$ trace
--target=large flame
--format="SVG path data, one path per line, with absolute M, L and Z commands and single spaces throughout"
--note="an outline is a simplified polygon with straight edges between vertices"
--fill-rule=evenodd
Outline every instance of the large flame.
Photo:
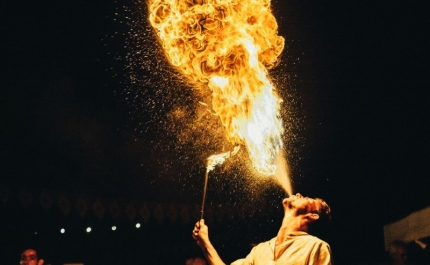
M 225 128 L 228 140 L 233 144 L 245 145 L 255 168 L 261 173 L 267 175 L 273 175 L 276 171 L 275 159 L 283 146 L 282 138 L 283 128 L 280 112 L 281 99 L 277 95 L 274 87 L 268 76 L 268 69 L 275 66 L 284 47 L 284 39 L 277 35 L 277 23 L 270 10 L 270 0 L 149 0 L 150 20 L 161 42 L 165 52 L 171 64 L 178 68 L 181 73 L 193 82 L 207 84 L 212 93 L 212 109 L 220 119 Z

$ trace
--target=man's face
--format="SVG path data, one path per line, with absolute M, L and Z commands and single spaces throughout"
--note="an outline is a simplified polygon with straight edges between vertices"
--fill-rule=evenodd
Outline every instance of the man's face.
M 27 249 L 29 250 L 25 250 L 21 255 L 20 265 L 37 265 L 38 258 L 37 255 L 36 251 L 32 249 Z
M 198 257 L 194 259 L 194 261 L 193 265 L 206 265 L 206 261 L 203 259 L 199 257 Z
M 407 249 L 402 247 L 397 247 L 395 252 L 392 255 L 393 259 L 395 264 L 405 264 L 408 258 Z
M 312 213 L 319 213 L 321 206 L 320 202 L 314 199 L 308 197 L 304 197 L 299 193 L 295 194 L 297 195 L 293 195 L 283 200 L 284 206 L 286 211 L 292 210 L 296 210 L 297 215 L 301 214 Z

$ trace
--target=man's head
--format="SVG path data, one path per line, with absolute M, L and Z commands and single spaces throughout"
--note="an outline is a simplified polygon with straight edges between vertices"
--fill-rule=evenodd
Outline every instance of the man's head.
M 391 242 L 391 243 L 388 250 L 389 252 L 390 257 L 394 265 L 395 264 L 399 264 L 397 265 L 406 264 L 408 260 L 408 251 L 407 244 L 402 241 L 397 241 L 398 240 Z
M 294 216 L 298 216 L 302 217 L 306 224 L 307 225 L 319 219 L 330 219 L 330 208 L 328 204 L 323 200 L 318 198 L 314 198 L 304 197 L 299 193 L 295 194 L 297 195 L 293 195 L 283 200 L 283 204 L 285 212 L 290 214 Z
M 206 265 L 206 260 L 200 257 L 193 257 L 195 258 L 190 258 L 186 260 L 186 265 Z
M 43 265 L 44 261 L 43 259 L 39 259 L 36 250 L 32 249 L 26 249 L 26 251 L 25 249 L 21 255 L 20 264 L 21 265 Z

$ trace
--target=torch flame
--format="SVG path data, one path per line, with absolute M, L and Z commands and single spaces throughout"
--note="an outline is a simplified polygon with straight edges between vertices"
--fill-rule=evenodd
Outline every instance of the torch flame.
M 280 115 L 280 105 L 282 101 L 277 95 L 274 87 L 268 76 L 268 69 L 274 67 L 278 61 L 278 57 L 284 48 L 284 39 L 277 35 L 277 23 L 270 9 L 270 0 L 149 0 L 150 21 L 156 32 L 161 42 L 167 57 L 172 65 L 191 81 L 199 84 L 204 83 L 212 92 L 212 108 L 225 128 L 227 138 L 233 145 L 245 145 L 254 167 L 261 173 L 265 175 L 273 175 L 276 171 L 275 159 L 283 147 L 282 136 L 284 132 Z
M 240 146 L 235 146 L 233 150 L 234 151 L 230 151 L 223 153 L 215 155 L 211 155 L 207 160 L 207 173 L 213 170 L 217 164 L 218 165 L 224 163 L 225 160 L 233 156 L 240 150 Z

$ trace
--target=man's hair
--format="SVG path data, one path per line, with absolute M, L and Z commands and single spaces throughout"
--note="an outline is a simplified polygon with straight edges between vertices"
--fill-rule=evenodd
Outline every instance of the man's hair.
M 323 219 L 329 221 L 331 220 L 331 209 L 329 205 L 323 200 L 319 198 L 314 199 L 319 202 L 321 206 L 321 207 L 318 214 L 320 215 L 320 219 Z
M 319 233 L 326 230 L 331 220 L 331 209 L 329 205 L 324 200 L 319 198 L 314 199 L 318 204 L 319 202 L 320 206 L 319 210 L 314 212 L 315 213 L 319 215 L 319 217 L 316 221 L 308 223 L 308 228 L 310 232 L 315 233 Z

